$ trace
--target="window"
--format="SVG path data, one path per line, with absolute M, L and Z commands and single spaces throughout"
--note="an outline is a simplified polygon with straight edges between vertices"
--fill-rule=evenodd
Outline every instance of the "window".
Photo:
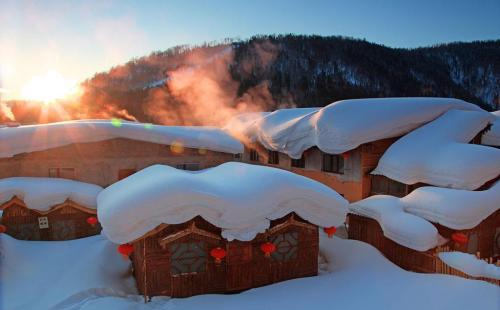
M 291 159 L 291 166 L 294 167 L 301 168 L 305 168 L 305 159 L 303 155 L 300 159 Z
M 250 149 L 250 161 L 259 161 L 259 156 L 258 152 L 254 149 Z
M 181 164 L 177 164 L 176 167 L 178 169 L 186 170 L 191 171 L 195 171 L 200 170 L 200 164 L 198 163 L 185 163 Z
M 271 237 L 270 241 L 276 245 L 276 251 L 271 254 L 272 259 L 276 261 L 282 262 L 286 262 L 292 260 L 297 259 L 298 255 L 298 236 L 299 238 L 298 232 L 294 231 L 290 231 L 282 234 L 278 234 L 272 237 Z
M 75 179 L 75 169 L 73 168 L 49 168 L 49 177 L 57 178 L 74 179 Z
M 121 180 L 126 178 L 131 175 L 135 173 L 137 171 L 134 169 L 120 169 L 118 172 L 118 180 Z
M 169 249 L 171 254 L 170 263 L 171 263 L 170 272 L 172 276 L 176 276 L 184 274 L 204 272 L 205 270 L 207 260 L 206 245 L 202 240 L 198 242 L 180 243 L 170 245 Z
M 371 194 L 385 194 L 400 197 L 404 196 L 407 192 L 407 188 L 406 184 L 393 180 L 381 175 L 372 175 Z
M 234 159 L 239 161 L 240 159 L 241 161 L 242 155 L 241 153 L 237 153 L 235 154 L 234 155 Z
M 279 152 L 273 151 L 269 151 L 268 154 L 268 163 L 271 164 L 278 165 L 279 163 Z
M 335 173 L 342 174 L 344 173 L 344 161 L 342 156 L 338 155 L 327 154 L 323 153 L 322 171 Z

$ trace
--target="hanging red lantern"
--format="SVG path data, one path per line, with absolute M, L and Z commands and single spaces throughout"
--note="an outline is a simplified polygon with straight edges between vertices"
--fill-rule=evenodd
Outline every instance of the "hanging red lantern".
M 133 253 L 134 249 L 132 245 L 128 244 L 122 244 L 117 247 L 117 251 L 126 258 L 130 256 Z
M 462 233 L 461 233 L 456 232 L 451 235 L 451 239 L 455 242 L 459 244 L 466 244 L 468 241 L 468 236 L 466 234 Z
M 262 252 L 263 252 L 266 257 L 270 257 L 271 254 L 276 251 L 276 246 L 274 243 L 268 242 L 264 242 L 266 243 L 261 244 L 260 248 Z
M 330 227 L 325 227 L 323 228 L 324 232 L 328 235 L 328 238 L 332 238 L 333 236 L 336 232 L 337 228 L 334 226 Z
M 222 259 L 226 257 L 226 250 L 220 247 L 215 247 L 217 248 L 213 248 L 210 252 L 210 255 L 215 259 L 215 263 L 221 263 Z
M 346 153 L 342 153 L 342 157 L 345 162 L 348 158 L 349 160 L 350 155 L 349 152 L 344 152 Z
M 87 218 L 86 221 L 87 223 L 93 227 L 98 223 L 98 221 L 97 217 L 93 216 L 91 216 Z
M 5 233 L 7 231 L 7 227 L 4 225 L 0 225 L 0 234 Z

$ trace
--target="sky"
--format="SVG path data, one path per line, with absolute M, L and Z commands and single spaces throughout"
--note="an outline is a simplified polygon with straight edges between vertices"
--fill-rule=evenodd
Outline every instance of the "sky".
M 272 34 L 287 33 L 350 36 L 393 47 L 416 47 L 456 41 L 500 39 L 500 0 L 352 0 L 348 1 L 326 0 L 255 0 L 251 1 L 237 0 L 105 1 L 80 1 L 76 0 L 44 1 L 0 0 L 0 95 L 5 99 L 20 98 L 26 85 L 35 78 L 55 74 L 69 81 L 81 81 L 109 68 L 127 61 L 134 57 L 145 56 L 151 52 L 182 44 L 195 44 L 227 38 L 248 38 L 256 34 Z

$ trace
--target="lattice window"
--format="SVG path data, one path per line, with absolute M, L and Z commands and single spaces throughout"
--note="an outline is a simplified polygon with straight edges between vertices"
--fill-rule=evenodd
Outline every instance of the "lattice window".
M 205 270 L 207 259 L 207 255 L 205 242 L 199 241 L 200 242 L 178 243 L 170 245 L 171 260 L 171 264 L 170 273 L 174 276 L 184 274 L 204 272 Z
M 299 236 L 298 232 L 294 231 L 290 231 L 282 234 L 278 234 L 273 236 L 270 241 L 276 245 L 276 251 L 271 254 L 272 259 L 276 261 L 284 262 L 292 260 L 297 259 L 298 253 L 298 240 Z

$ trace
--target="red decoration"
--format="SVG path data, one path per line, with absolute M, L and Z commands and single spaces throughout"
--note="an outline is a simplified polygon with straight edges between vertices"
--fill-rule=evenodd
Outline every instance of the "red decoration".
M 117 251 L 125 257 L 129 257 L 133 252 L 134 250 L 132 245 L 128 244 L 122 244 L 117 247 Z
M 215 259 L 215 263 L 221 263 L 222 259 L 226 257 L 226 250 L 220 247 L 215 247 L 217 248 L 213 248 L 210 252 L 210 255 Z
M 86 220 L 87 223 L 93 227 L 98 223 L 98 221 L 97 217 L 93 216 L 89 217 Z
M 460 244 L 466 244 L 468 241 L 468 236 L 462 233 L 456 233 L 458 232 L 451 234 L 451 239 L 457 243 Z
M 3 233 L 5 233 L 7 231 L 7 227 L 4 225 L 0 225 L 0 234 Z
M 348 159 L 349 159 L 350 155 L 349 152 L 344 152 L 346 153 L 342 153 L 342 156 L 344 161 Z
M 328 235 L 328 238 L 332 238 L 334 234 L 335 234 L 337 229 L 335 228 L 337 227 L 333 226 L 331 227 L 327 227 L 323 228 L 324 232 Z
M 266 242 L 262 244 L 261 244 L 260 248 L 263 253 L 264 251 L 265 256 L 268 257 L 274 252 L 276 251 L 276 245 L 270 242 Z

